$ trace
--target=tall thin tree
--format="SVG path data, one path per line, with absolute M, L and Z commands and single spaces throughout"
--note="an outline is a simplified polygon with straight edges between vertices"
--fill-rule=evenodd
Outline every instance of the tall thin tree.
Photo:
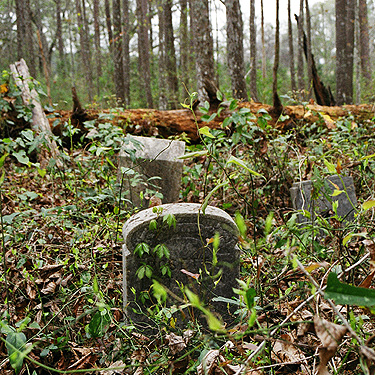
M 371 79 L 371 68 L 370 51 L 369 44 L 370 46 L 369 37 L 368 12 L 367 4 L 367 0 L 359 0 L 359 7 L 358 16 L 360 33 L 359 37 L 360 49 L 360 57 L 361 73 L 364 81 L 365 93 L 367 95 L 370 87 Z
M 129 107 L 131 98 L 130 97 L 130 21 L 129 12 L 130 14 L 129 5 L 129 0 L 122 0 L 123 14 L 123 65 L 124 65 L 123 69 L 124 89 L 125 99 L 125 103 L 126 107 Z
M 122 43 L 122 21 L 121 4 L 121 0 L 113 0 L 112 4 L 113 20 L 113 40 L 112 47 L 114 66 L 114 77 L 116 97 L 118 101 L 122 104 L 125 102 L 124 77 L 123 76 L 123 66 Z
M 299 22 L 298 23 L 298 40 L 297 63 L 297 68 L 298 86 L 298 90 L 300 90 L 302 95 L 302 98 L 304 98 L 305 82 L 304 75 L 304 71 L 303 48 L 303 39 L 304 17 L 304 0 L 300 0 Z
M 143 86 L 143 91 L 146 100 L 146 104 L 148 108 L 153 108 L 153 100 L 151 88 L 151 80 L 150 57 L 150 53 L 149 46 L 150 48 L 149 36 L 148 1 L 146 0 L 137 0 L 137 7 L 136 11 L 138 24 L 137 28 L 138 36 L 138 56 L 140 76 Z
M 293 31 L 291 17 L 291 2 L 292 1 L 288 0 L 288 35 L 289 51 L 290 57 L 289 61 L 290 65 L 291 85 L 291 87 L 292 91 L 296 91 L 295 69 L 294 62 L 294 54 Z
M 212 31 L 209 12 L 209 5 L 208 0 L 191 0 L 191 7 L 192 33 L 194 36 L 194 46 L 196 69 L 197 88 L 198 96 L 201 101 L 207 101 L 213 104 L 217 103 L 217 99 L 216 94 L 218 87 L 215 74 L 214 67 L 213 44 Z
M 256 36 L 255 13 L 255 0 L 250 0 L 250 16 L 249 20 L 250 28 L 250 74 L 249 72 L 250 78 L 250 93 L 251 97 L 254 101 L 258 101 L 257 82 L 257 55 L 256 53 L 257 49 Z
M 239 0 L 226 0 L 225 4 L 226 6 L 226 16 L 227 38 L 227 52 L 228 66 L 230 74 L 232 87 L 232 93 L 234 98 L 248 100 L 245 78 L 244 77 L 244 62 L 243 39 L 243 23 Z

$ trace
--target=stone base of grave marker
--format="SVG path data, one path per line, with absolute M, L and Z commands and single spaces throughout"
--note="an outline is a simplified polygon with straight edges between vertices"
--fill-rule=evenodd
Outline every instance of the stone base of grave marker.
M 141 191 L 145 195 L 147 189 L 153 190 L 163 194 L 162 203 L 172 203 L 178 201 L 181 184 L 183 165 L 183 161 L 177 158 L 184 154 L 185 150 L 185 142 L 172 140 L 133 136 L 127 136 L 135 142 L 131 141 L 124 145 L 119 153 L 118 174 L 118 180 L 121 181 L 121 167 L 129 168 L 135 171 L 139 175 L 136 181 L 133 173 L 125 173 L 123 183 L 123 192 L 130 192 L 125 196 L 137 207 L 148 207 L 148 203 L 145 199 L 141 200 L 140 195 Z M 129 152 L 133 152 L 135 157 L 134 162 L 130 157 Z
M 332 202 L 338 201 L 337 215 L 345 221 L 349 221 L 354 219 L 354 211 L 353 206 L 356 206 L 357 202 L 354 185 L 352 177 L 334 175 L 326 178 L 321 186 L 316 199 L 312 199 L 313 189 L 313 185 L 310 180 L 294 183 L 292 188 L 290 189 L 293 208 L 299 210 L 305 210 L 309 211 L 311 215 L 311 220 L 300 214 L 298 219 L 301 223 L 314 220 L 315 216 L 315 213 L 326 217 L 333 216 L 332 209 Z M 342 191 L 342 193 L 332 197 L 334 190 L 338 190 Z M 345 189 L 348 195 L 344 191 Z
M 123 234 L 125 242 L 123 249 L 123 277 L 124 305 L 126 316 L 134 323 L 139 325 L 151 323 L 147 317 L 147 308 L 155 302 L 151 294 L 151 300 L 142 300 L 142 293 L 151 291 L 152 280 L 145 277 L 138 279 L 137 270 L 145 264 L 150 265 L 153 269 L 152 278 L 157 280 L 174 294 L 184 298 L 180 288 L 185 286 L 198 295 L 201 301 L 213 311 L 219 314 L 225 321 L 232 320 L 226 303 L 212 300 L 218 296 L 229 298 L 234 296 L 233 288 L 238 286 L 236 279 L 239 279 L 239 250 L 237 246 L 238 232 L 237 226 L 229 215 L 220 209 L 208 206 L 203 214 L 200 210 L 201 205 L 190 203 L 180 203 L 157 206 L 159 213 L 155 213 L 152 208 L 144 210 L 133 216 L 126 222 L 123 228 Z M 170 252 L 170 259 L 160 259 L 154 254 L 144 254 L 141 258 L 133 252 L 138 243 L 147 243 L 152 251 L 158 243 L 166 245 Z M 220 233 L 220 243 L 217 255 L 217 265 L 213 266 L 212 244 L 207 244 L 208 240 L 214 237 L 215 233 Z M 176 226 L 169 227 L 163 218 L 170 213 L 175 216 Z M 175 314 L 178 324 L 189 318 L 189 309 L 184 309 L 185 319 L 180 312 Z M 161 269 L 165 263 L 170 268 L 171 276 L 162 276 Z M 181 301 L 174 300 L 169 293 L 167 303 L 170 307 L 172 304 L 181 305 Z M 151 220 L 157 220 L 157 229 L 153 230 L 149 228 Z

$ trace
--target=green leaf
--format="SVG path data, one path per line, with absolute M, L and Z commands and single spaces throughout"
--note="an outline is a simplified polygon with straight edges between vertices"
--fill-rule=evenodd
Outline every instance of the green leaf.
M 3 183 L 5 178 L 5 169 L 2 173 L 1 177 L 0 178 L 0 187 Z
M 107 310 L 105 309 L 102 311 L 98 310 L 96 312 L 87 326 L 87 331 L 91 337 L 95 338 L 102 337 L 107 331 L 109 327 L 111 322 L 111 318 Z
M 177 158 L 180 159 L 187 159 L 202 156 L 204 156 L 208 154 L 208 150 L 205 150 L 201 151 L 197 151 L 185 154 Z
M 333 193 L 330 195 L 333 197 L 337 196 L 343 193 L 344 192 L 343 190 L 339 190 L 335 189 Z
M 335 165 L 329 162 L 325 159 L 324 158 L 324 163 L 326 166 L 330 174 L 331 173 L 337 173 L 336 170 L 336 169 Z
M 334 300 L 336 304 L 346 305 L 354 305 L 372 307 L 370 306 L 375 306 L 375 289 L 371 289 L 359 287 L 357 287 L 340 282 L 337 277 L 336 273 L 331 272 L 328 277 L 326 290 L 325 291 L 325 298 Z
M 206 136 L 210 138 L 215 138 L 215 136 L 210 133 L 210 128 L 207 126 L 205 126 L 199 129 L 199 133 Z
M 227 183 L 226 181 L 216 186 L 206 197 L 201 207 L 203 214 L 205 214 L 205 209 L 206 209 L 208 204 L 211 197 L 214 193 L 216 191 L 224 186 L 228 185 L 228 181 Z
M 367 210 L 371 208 L 375 207 L 375 200 L 369 200 L 367 201 L 362 204 L 362 208 L 365 210 Z
M 253 306 L 254 306 L 254 297 L 256 296 L 256 292 L 254 288 L 250 288 L 246 290 L 246 297 L 245 301 L 247 306 L 250 311 Z
M 134 254 L 138 254 L 139 257 L 143 257 L 141 256 L 145 253 L 149 254 L 150 252 L 150 246 L 146 243 L 142 242 L 136 246 L 134 250 Z
M 238 105 L 237 102 L 237 100 L 233 99 L 230 101 L 229 110 L 230 111 L 232 111 L 236 109 Z
M 201 120 L 205 122 L 210 122 L 214 119 L 216 118 L 217 114 L 218 113 L 212 113 L 211 116 L 208 116 L 208 114 L 201 116 Z
M 4 164 L 5 160 L 9 154 L 7 153 L 6 153 L 2 155 L 0 159 L 0 168 L 2 168 Z
M 236 211 L 235 216 L 235 221 L 239 230 L 240 233 L 243 238 L 245 238 L 247 230 L 247 229 L 244 218 L 243 217 L 239 212 L 240 211 Z
M 155 280 L 153 280 L 153 284 L 152 286 L 153 290 L 153 294 L 156 299 L 157 299 L 159 303 L 165 302 L 167 298 L 167 292 L 163 286 L 158 282 Z
M 216 96 L 217 98 L 220 102 L 223 101 L 223 94 L 218 90 L 217 89 Z
M 235 164 L 239 166 L 240 166 L 245 169 L 250 173 L 255 176 L 259 177 L 263 177 L 262 175 L 254 171 L 249 168 L 248 167 L 241 159 L 239 159 L 232 155 L 227 162 L 227 164 Z
M 28 165 L 29 163 L 29 159 L 26 155 L 26 154 L 24 150 L 20 150 L 19 152 L 15 152 L 14 151 L 13 156 L 16 157 L 18 162 L 22 164 Z
M 17 375 L 22 368 L 25 355 L 26 357 L 25 350 L 25 345 L 27 341 L 25 334 L 21 332 L 10 332 L 6 338 L 6 346 L 11 366 L 12 366 Z

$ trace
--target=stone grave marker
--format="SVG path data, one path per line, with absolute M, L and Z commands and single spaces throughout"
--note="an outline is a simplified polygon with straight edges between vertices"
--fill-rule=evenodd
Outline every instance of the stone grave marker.
M 330 213 L 332 209 L 332 202 L 338 201 L 338 207 L 337 212 L 338 216 L 346 221 L 350 221 L 354 219 L 354 215 L 355 211 L 353 207 L 355 207 L 357 202 L 353 180 L 351 176 L 344 176 L 332 175 L 325 179 L 322 187 L 320 188 L 319 195 L 316 199 L 312 199 L 313 189 L 312 181 L 308 180 L 300 182 L 294 183 L 290 190 L 292 203 L 294 209 L 299 210 L 303 209 L 309 211 L 313 220 L 315 217 L 315 212 L 320 215 L 327 217 L 333 216 Z M 301 224 L 312 220 L 300 214 L 298 220 Z M 342 193 L 332 197 L 334 190 L 337 190 L 336 185 Z M 344 189 L 347 192 L 348 196 L 345 194 Z
M 148 207 L 148 203 L 145 199 L 141 200 L 140 195 L 141 191 L 145 194 L 147 186 L 152 189 L 163 194 L 162 203 L 172 203 L 178 201 L 181 184 L 183 165 L 183 161 L 177 158 L 184 154 L 185 150 L 185 142 L 181 141 L 145 137 L 133 136 L 128 135 L 130 142 L 126 143 L 121 149 L 119 154 L 118 173 L 118 180 L 120 183 L 122 176 L 121 171 L 121 167 L 130 168 L 138 174 L 139 180 L 131 182 L 135 174 L 125 174 L 123 182 L 123 191 L 130 191 L 126 197 L 137 207 Z M 135 157 L 135 162 L 130 158 L 129 151 L 134 153 Z M 150 183 L 155 186 L 151 187 Z
M 138 324 L 148 321 L 146 317 L 146 310 L 153 302 L 149 300 L 142 301 L 140 297 L 143 291 L 149 291 L 152 284 L 152 279 L 156 279 L 173 293 L 183 299 L 179 285 L 186 286 L 199 297 L 204 304 L 217 313 L 227 322 L 230 318 L 226 303 L 211 300 L 218 296 L 230 298 L 234 295 L 232 288 L 238 287 L 237 280 L 240 274 L 238 239 L 238 229 L 232 218 L 225 212 L 219 208 L 208 206 L 204 214 L 200 211 L 201 205 L 192 203 L 176 203 L 163 205 L 141 211 L 130 218 L 123 227 L 123 234 L 125 243 L 123 247 L 123 281 L 124 307 L 127 318 Z M 217 253 L 217 265 L 213 266 L 212 244 L 207 245 L 206 241 L 214 237 L 216 232 L 220 234 L 220 243 Z M 169 259 L 165 258 L 160 259 L 152 251 L 156 245 L 165 245 L 170 253 Z M 140 280 L 136 272 L 145 264 L 149 265 L 153 268 L 151 280 L 145 276 Z M 145 254 L 141 257 L 133 252 L 139 243 L 147 243 L 151 249 L 150 254 Z M 173 215 L 176 221 L 176 226 L 169 226 L 165 219 L 167 215 Z M 172 275 L 162 275 L 161 269 L 167 264 Z M 168 295 L 167 305 L 182 304 Z M 150 221 L 157 222 L 157 229 L 150 229 Z M 177 312 L 176 318 L 179 323 L 183 320 Z M 211 274 L 212 278 L 207 274 L 206 270 Z M 188 317 L 187 310 L 183 310 Z M 154 212 L 156 208 L 160 212 Z

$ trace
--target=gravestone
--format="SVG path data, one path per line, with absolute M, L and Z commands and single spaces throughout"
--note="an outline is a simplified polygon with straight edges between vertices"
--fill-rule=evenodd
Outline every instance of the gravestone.
M 311 220 L 301 214 L 298 217 L 298 221 L 302 223 L 316 219 L 315 218 L 315 213 L 327 218 L 333 216 L 332 207 L 332 202 L 338 201 L 337 215 L 345 222 L 353 220 L 355 211 L 353 207 L 355 207 L 357 202 L 353 180 L 351 176 L 344 176 L 332 175 L 323 180 L 323 183 L 315 199 L 312 199 L 312 195 L 314 194 L 312 181 L 308 180 L 300 182 L 294 183 L 292 188 L 290 189 L 293 208 L 297 210 L 305 210 L 310 212 Z M 340 194 L 333 196 L 332 195 L 335 190 L 343 191 Z
M 232 218 L 225 212 L 219 208 L 208 206 L 204 214 L 200 211 L 201 205 L 192 203 L 177 203 L 164 205 L 140 211 L 126 222 L 123 228 L 124 243 L 123 248 L 123 281 L 124 307 L 127 318 L 138 324 L 147 321 L 146 310 L 155 301 L 149 300 L 141 301 L 140 296 L 143 291 L 149 291 L 153 279 L 157 280 L 174 294 L 183 299 L 180 286 L 186 286 L 197 295 L 204 304 L 217 313 L 227 322 L 230 317 L 226 302 L 212 301 L 216 296 L 228 298 L 234 297 L 233 288 L 238 286 L 236 279 L 239 279 L 239 266 L 238 229 Z M 213 265 L 212 245 L 205 242 L 214 237 L 217 232 L 220 236 L 220 242 L 217 254 L 217 266 Z M 158 244 L 163 244 L 168 248 L 170 255 L 169 259 L 164 258 L 160 259 L 152 251 Z M 153 273 L 151 279 L 145 276 L 140 280 L 136 271 L 145 264 L 152 265 Z M 145 254 L 141 257 L 133 252 L 139 243 L 147 243 L 151 249 L 150 254 Z M 169 226 L 165 219 L 169 215 L 173 215 L 177 224 Z M 162 275 L 161 268 L 167 263 L 172 275 Z M 182 305 L 168 295 L 167 305 Z M 157 229 L 150 229 L 150 222 L 155 223 L 155 219 L 157 223 Z M 177 313 L 177 322 L 182 321 Z
M 123 183 L 123 191 L 130 192 L 125 196 L 137 207 L 144 206 L 148 207 L 147 201 L 140 198 L 140 193 L 146 194 L 147 188 L 163 194 L 162 203 L 172 203 L 178 201 L 181 184 L 183 165 L 183 161 L 177 158 L 184 154 L 185 150 L 185 142 L 179 141 L 145 137 L 133 136 L 128 135 L 130 142 L 127 142 L 121 149 L 119 154 L 118 173 L 118 179 L 121 183 L 121 168 L 124 167 L 128 169 L 124 176 Z M 130 156 L 129 152 L 134 154 L 133 162 Z M 137 179 L 134 179 L 135 176 L 134 171 L 137 175 Z

